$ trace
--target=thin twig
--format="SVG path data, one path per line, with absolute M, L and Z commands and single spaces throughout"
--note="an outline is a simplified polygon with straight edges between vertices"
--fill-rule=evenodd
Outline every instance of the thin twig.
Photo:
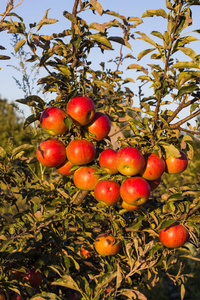
M 176 28 L 180 15 L 183 4 L 182 2 L 179 8 L 179 11 L 176 17 L 176 19 L 173 30 L 172 37 L 172 38 L 168 52 L 165 64 L 165 66 L 163 80 L 164 81 L 166 77 L 168 66 L 169 61 L 171 53 L 173 43 L 175 39 L 175 32 Z M 159 111 L 160 110 L 160 106 L 162 97 L 162 95 L 164 88 L 162 88 L 160 92 L 160 93 L 157 104 L 155 111 L 155 123 L 157 123 Z
M 194 131 L 182 128 L 183 127 L 179 127 L 176 129 L 180 129 L 178 130 L 183 131 L 193 135 L 200 135 L 200 131 Z
M 187 107 L 199 100 L 198 98 L 195 98 L 189 101 L 185 102 L 187 96 L 185 95 L 184 99 L 183 100 L 177 108 L 172 115 L 172 116 L 169 117 L 167 121 L 168 121 L 169 124 L 178 114 L 182 109 Z
M 183 124 L 191 119 L 192 119 L 200 114 L 200 109 L 195 112 L 191 114 L 185 118 L 178 122 L 174 124 L 171 124 L 170 127 L 172 129 L 176 129 Z

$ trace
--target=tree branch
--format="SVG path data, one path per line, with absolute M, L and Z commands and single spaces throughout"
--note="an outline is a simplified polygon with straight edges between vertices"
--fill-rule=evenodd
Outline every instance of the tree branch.
M 200 113 L 200 109 L 195 112 L 191 114 L 185 118 L 178 122 L 174 124 L 171 124 L 170 127 L 172 129 L 176 129 L 183 124 L 193 118 L 199 115 Z
M 171 117 L 169 117 L 167 121 L 168 121 L 169 124 L 178 114 L 182 109 L 187 107 L 194 103 L 195 102 L 199 100 L 198 98 L 195 98 L 189 101 L 185 102 L 185 101 L 187 97 L 186 95 L 185 95 L 183 100 L 174 112 Z
M 14 0 L 11 0 L 7 2 L 6 10 L 5 11 L 0 21 L 0 24 L 10 12 L 11 11 L 17 7 L 21 5 L 24 0 L 20 0 L 22 1 L 20 2 L 14 7 Z
M 76 16 L 79 2 L 81 0 L 75 0 L 75 1 L 72 12 L 73 16 Z
M 88 190 L 80 190 L 78 193 L 78 194 L 75 198 L 73 202 L 74 205 L 80 205 L 89 192 Z
M 200 135 L 200 131 L 194 131 L 182 128 L 183 127 L 179 127 L 176 129 L 180 129 L 178 130 L 183 131 L 193 135 Z

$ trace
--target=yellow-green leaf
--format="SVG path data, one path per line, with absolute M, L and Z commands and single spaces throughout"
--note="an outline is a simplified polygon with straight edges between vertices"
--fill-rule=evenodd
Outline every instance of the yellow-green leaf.
M 93 35 L 89 35 L 88 37 L 96 41 L 101 44 L 106 46 L 111 49 L 112 49 L 112 45 L 106 36 L 99 34 L 91 34 Z
M 164 11 L 166 10 L 160 9 L 149 9 L 151 10 L 147 10 L 145 13 L 144 12 L 142 16 L 143 18 L 146 17 L 161 16 L 166 19 L 167 19 L 168 16 L 166 12 Z
M 24 45 L 26 41 L 23 39 L 22 39 L 18 41 L 14 48 L 16 54 L 18 52 L 20 48 Z
M 105 32 L 105 26 L 106 25 L 102 24 L 96 22 L 94 22 L 90 24 L 89 27 L 91 29 L 97 30 L 103 33 Z
M 148 74 L 148 70 L 143 67 L 143 66 L 136 64 L 133 64 L 129 65 L 127 69 L 136 69 L 136 70 L 144 72 L 147 76 Z
M 100 14 L 98 15 L 102 15 L 103 13 L 103 9 L 100 3 L 96 0 L 90 0 L 90 3 L 95 10 Z

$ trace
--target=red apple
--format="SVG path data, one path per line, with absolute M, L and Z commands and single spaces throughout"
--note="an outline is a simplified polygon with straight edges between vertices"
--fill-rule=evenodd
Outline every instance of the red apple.
M 24 279 L 26 279 L 32 287 L 37 288 L 39 287 L 42 282 L 42 276 L 40 272 L 34 268 L 33 269 L 29 269 L 27 273 L 25 274 Z
M 84 139 L 86 140 L 71 140 L 66 149 L 67 159 L 74 165 L 84 165 L 89 163 L 93 161 L 95 157 L 96 151 L 94 146 L 93 143 L 88 140 Z
M 165 246 L 169 248 L 179 247 L 183 245 L 188 240 L 189 236 L 188 230 L 182 225 L 180 224 L 173 224 L 163 229 L 159 232 L 159 236 L 161 243 Z
M 119 172 L 124 175 L 128 176 L 132 176 L 138 174 L 143 169 L 145 165 L 145 161 L 144 157 L 140 151 L 136 148 L 131 146 L 127 146 L 127 147 L 122 148 L 117 152 L 116 159 L 116 166 Z
M 72 173 L 74 172 L 69 170 L 73 167 L 73 164 L 69 161 L 66 159 L 60 166 L 56 167 L 57 172 L 65 176 L 68 176 L 74 174 Z
M 124 201 L 121 202 L 121 207 L 129 211 L 137 210 L 140 206 L 132 205 L 129 204 Z
M 100 167 L 108 173 L 111 174 L 117 174 L 118 172 L 116 165 L 116 158 L 117 152 L 114 150 L 110 148 L 109 148 L 107 149 L 106 149 L 100 154 L 99 159 L 99 163 Z
M 6 300 L 6 298 L 4 294 L 5 293 L 0 293 L 0 300 Z
M 140 174 L 144 179 L 149 180 L 155 180 L 159 178 L 164 173 L 165 169 L 165 161 L 156 153 L 152 153 L 147 155 L 146 160 L 145 166 L 141 172 L 140 173 Z
M 146 180 L 143 178 L 138 176 L 136 177 L 132 177 L 125 179 L 121 185 L 120 189 L 120 193 L 122 200 L 126 202 L 128 204 L 135 206 L 139 206 L 143 204 L 149 199 L 150 193 L 151 191 L 150 186 Z
M 110 234 L 104 233 L 103 234 L 99 234 L 95 240 L 95 248 L 98 253 L 99 254 L 103 256 L 114 255 L 116 255 L 119 251 L 121 247 L 121 241 L 116 242 L 115 238 Z
M 73 120 L 74 124 L 81 126 L 83 126 L 89 123 L 94 117 L 96 111 L 94 103 L 89 97 L 81 95 L 79 95 L 69 101 L 67 107 L 67 115 Z
M 42 129 L 46 131 L 52 135 L 58 135 L 63 134 L 67 131 L 68 127 L 65 125 L 64 120 L 67 116 L 65 112 L 61 109 L 57 107 L 48 107 L 50 108 L 46 108 L 42 113 L 40 117 L 40 124 L 42 128 Z
M 186 154 L 182 151 L 180 149 L 180 157 L 169 156 L 165 161 L 166 165 L 166 172 L 170 174 L 175 174 L 183 172 L 187 167 L 188 163 L 188 160 Z
M 82 190 L 94 190 L 96 185 L 98 182 L 100 175 L 96 174 L 94 174 L 97 170 L 93 167 L 86 166 L 82 166 L 74 172 L 73 179 L 74 183 L 76 187 Z
M 155 180 L 150 180 L 152 181 L 148 180 L 146 181 L 149 183 L 151 190 L 152 191 L 156 189 L 159 185 L 161 182 L 161 177 L 159 177 L 159 178 Z
M 66 157 L 66 148 L 63 142 L 57 139 L 53 138 L 50 138 L 40 143 L 42 144 L 40 144 L 38 147 L 36 153 L 37 158 L 39 162 L 43 165 L 47 167 L 56 167 L 60 165 L 65 161 Z
M 87 249 L 83 248 L 82 247 L 81 254 L 84 258 L 88 258 L 91 257 L 90 253 Z
M 111 127 L 110 118 L 109 120 L 108 116 L 101 112 L 96 112 L 95 116 L 94 117 L 91 122 L 87 125 L 87 129 L 89 133 L 89 136 L 93 139 L 99 141 L 103 139 L 107 136 L 110 131 Z
M 104 203 L 109 206 L 114 206 L 112 205 L 116 204 L 120 197 L 120 187 L 119 183 L 113 180 L 101 180 L 103 181 L 99 181 L 95 187 L 94 192 L 94 196 L 96 200 Z

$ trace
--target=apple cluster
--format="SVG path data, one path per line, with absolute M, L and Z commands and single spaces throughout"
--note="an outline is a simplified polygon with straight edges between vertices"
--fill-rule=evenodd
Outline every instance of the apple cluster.
M 76 126 L 80 126 L 87 130 L 89 138 L 71 140 L 67 146 L 58 138 L 51 137 L 42 142 L 37 148 L 36 155 L 40 163 L 47 167 L 55 167 L 59 173 L 66 176 L 73 175 L 73 180 L 75 185 L 78 189 L 94 191 L 94 196 L 96 200 L 110 206 L 115 205 L 119 200 L 123 209 L 130 210 L 135 210 L 145 203 L 149 198 L 151 191 L 157 188 L 161 181 L 161 177 L 164 172 L 176 174 L 182 172 L 186 169 L 188 162 L 187 157 L 183 151 L 180 151 L 180 157 L 176 157 L 170 156 L 165 160 L 156 153 L 150 153 L 143 155 L 139 149 L 131 146 L 124 147 L 116 151 L 112 148 L 108 148 L 102 151 L 99 157 L 99 164 L 100 168 L 110 175 L 121 174 L 125 176 L 125 180 L 120 184 L 115 180 L 101 180 L 100 176 L 97 169 L 89 164 L 94 161 L 96 154 L 95 146 L 91 140 L 100 141 L 104 139 L 109 133 L 111 128 L 111 124 L 108 116 L 101 112 L 96 112 L 95 104 L 88 96 L 76 96 L 68 102 L 66 112 L 58 107 L 50 107 L 44 110 L 41 115 L 40 120 L 41 127 L 50 134 L 54 136 L 64 134 L 68 129 L 64 121 L 68 116 Z M 76 170 L 72 171 L 74 166 L 79 166 Z
M 82 127 L 87 133 L 88 138 L 72 139 L 66 146 L 63 141 L 55 137 L 51 137 L 42 142 L 38 147 L 36 153 L 39 162 L 47 167 L 55 167 L 58 172 L 65 176 L 72 175 L 74 184 L 78 189 L 92 191 L 95 199 L 100 202 L 108 206 L 114 206 L 118 201 L 123 209 L 130 211 L 137 209 L 149 199 L 151 191 L 155 190 L 161 182 L 161 177 L 164 172 L 171 174 L 181 173 L 187 168 L 188 162 L 186 154 L 181 150 L 179 157 L 170 156 L 165 159 L 155 152 L 144 154 L 138 149 L 132 146 L 127 146 L 116 151 L 112 148 L 108 148 L 102 151 L 98 158 L 99 168 L 90 164 L 96 159 L 96 148 L 91 140 L 100 141 L 104 139 L 110 131 L 111 125 L 109 117 L 105 114 L 101 112 L 97 112 L 94 103 L 89 97 L 83 96 L 77 96 L 68 102 L 66 112 L 58 107 L 50 107 L 44 110 L 41 115 L 40 120 L 41 127 L 50 134 L 54 136 L 63 134 L 69 129 L 65 123 L 65 118 L 71 118 L 74 125 Z M 120 183 L 114 179 L 105 180 L 101 178 L 99 169 L 111 175 L 121 174 L 125 179 Z

